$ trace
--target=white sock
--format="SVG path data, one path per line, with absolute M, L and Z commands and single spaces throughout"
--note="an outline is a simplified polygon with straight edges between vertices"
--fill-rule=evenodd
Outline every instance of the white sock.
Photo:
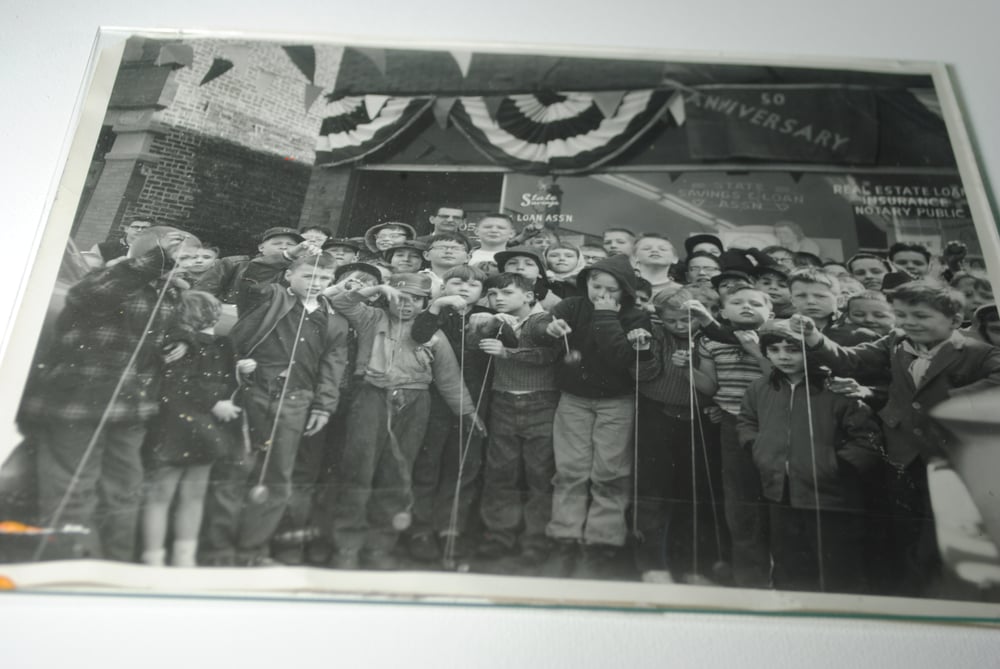
M 151 566 L 165 566 L 166 550 L 162 548 L 156 549 L 145 550 L 142 554 L 141 560 L 145 564 Z
M 196 540 L 178 540 L 173 543 L 173 548 L 171 562 L 172 566 L 179 567 L 193 567 L 197 566 L 196 558 L 197 544 Z

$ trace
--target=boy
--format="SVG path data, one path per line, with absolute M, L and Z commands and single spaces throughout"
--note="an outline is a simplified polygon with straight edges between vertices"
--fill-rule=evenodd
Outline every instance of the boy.
M 680 286 L 671 278 L 671 269 L 677 259 L 673 245 L 669 240 L 655 233 L 645 233 L 635 242 L 632 253 L 632 258 L 637 273 L 651 284 L 654 295 L 663 292 L 675 292 Z
M 796 313 L 810 317 L 823 333 L 839 344 L 848 346 L 875 339 L 872 333 L 860 330 L 849 321 L 842 318 L 838 308 L 840 297 L 840 287 L 836 278 L 815 268 L 804 268 L 791 273 L 789 280 L 792 307 Z
M 754 286 L 767 294 L 771 300 L 775 318 L 787 318 L 794 312 L 789 285 L 789 275 L 781 265 L 775 264 L 763 264 L 758 266 L 754 274 L 756 280 Z
M 753 381 L 744 397 L 737 423 L 739 443 L 751 451 L 768 507 L 773 586 L 778 589 L 861 593 L 866 591 L 864 552 L 865 527 L 862 475 L 880 464 L 881 434 L 871 411 L 863 402 L 835 393 L 825 387 L 826 374 L 811 366 L 807 371 L 801 336 L 790 330 L 787 321 L 771 321 L 760 331 L 760 348 L 774 368 L 770 375 Z
M 480 220 L 476 230 L 480 245 L 471 253 L 468 263 L 473 266 L 482 262 L 494 260 L 495 254 L 506 249 L 508 244 L 516 234 L 514 225 L 510 217 L 504 214 L 488 214 Z
M 299 233 L 305 240 L 318 247 L 322 248 L 333 236 L 333 232 L 328 228 L 316 225 L 311 225 L 299 228 Z
M 405 241 L 415 239 L 416 233 L 413 227 L 405 223 L 397 222 L 387 222 L 373 226 L 367 230 L 364 236 L 365 245 L 370 254 L 367 258 L 380 258 L 382 253 L 389 248 Z
M 535 282 L 534 296 L 545 311 L 550 311 L 561 299 L 549 290 L 548 282 L 544 272 L 544 264 L 542 252 L 529 246 L 518 246 L 496 254 L 495 258 L 499 269 L 503 272 L 519 274 Z
M 608 253 L 602 246 L 594 244 L 585 244 L 580 247 L 580 251 L 584 266 L 585 267 L 589 267 L 598 261 L 608 257 Z
M 437 331 L 425 345 L 415 342 L 411 336 L 414 318 L 427 307 L 432 279 L 425 273 L 395 274 L 387 284 L 344 291 L 339 286 L 330 303 L 344 315 L 358 334 L 358 364 L 364 366 L 364 381 L 360 384 L 349 411 L 347 430 L 350 439 L 343 447 L 337 486 L 338 498 L 333 511 L 333 537 L 336 548 L 331 564 L 336 568 L 355 569 L 364 561 L 365 566 L 377 569 L 394 569 L 398 563 L 393 553 L 400 531 L 409 527 L 413 502 L 411 472 L 426 430 L 430 401 L 429 385 L 433 382 L 456 416 L 462 412 L 464 423 L 482 429 L 471 398 L 462 381 L 459 366 L 445 336 Z M 389 303 L 385 310 L 366 304 L 375 295 L 383 295 Z
M 850 323 L 859 328 L 864 328 L 873 332 L 879 337 L 887 335 L 892 331 L 895 325 L 895 314 L 884 293 L 877 291 L 865 291 L 848 299 L 846 307 L 847 317 Z
M 736 425 L 742 399 L 748 387 L 768 369 L 768 364 L 760 351 L 756 331 L 773 315 L 770 299 L 766 293 L 750 287 L 737 287 L 721 297 L 720 317 L 732 325 L 736 344 L 704 338 L 697 351 L 700 358 L 699 369 L 711 382 L 705 389 L 722 411 L 720 430 L 722 478 L 725 516 L 732 540 L 733 577 L 737 586 L 746 587 L 766 587 L 769 583 L 770 561 L 768 550 L 767 514 L 763 507 L 759 479 L 750 455 L 741 445 L 737 437 Z M 684 305 L 703 328 L 712 325 L 713 320 L 709 311 L 696 300 Z
M 645 279 L 638 277 L 636 283 L 636 307 L 651 314 L 651 318 L 656 312 L 652 305 L 652 301 L 654 294 L 652 285 Z
M 330 239 L 322 246 L 322 250 L 332 256 L 337 263 L 337 267 L 353 263 L 358 262 L 363 250 L 363 245 L 350 239 Z
M 337 407 L 347 358 L 349 331 L 347 321 L 333 310 L 322 292 L 334 279 L 334 260 L 316 247 L 314 256 L 295 259 L 285 270 L 286 288 L 273 283 L 255 287 L 230 335 L 239 357 L 257 360 L 256 371 L 243 379 L 242 400 L 253 450 L 242 458 L 217 462 L 206 504 L 203 555 L 204 561 L 216 565 L 260 566 L 272 564 L 268 546 L 284 514 L 291 495 L 293 471 L 301 438 L 320 433 Z M 259 481 L 268 490 L 264 500 L 249 494 Z
M 552 309 L 553 320 L 545 330 L 571 351 L 556 369 L 556 382 L 561 394 L 553 425 L 553 443 L 556 466 L 551 520 L 545 533 L 557 542 L 557 561 L 567 573 L 582 542 L 584 560 L 577 575 L 595 578 L 604 577 L 626 539 L 625 511 L 628 504 L 632 458 L 631 450 L 635 404 L 632 368 L 653 357 L 648 350 L 636 353 L 625 334 L 635 329 L 652 330 L 648 315 L 635 306 L 636 277 L 628 255 L 618 254 L 581 271 L 577 283 L 587 295 L 565 299 Z
M 546 277 L 551 291 L 559 297 L 563 298 L 579 294 L 576 284 L 576 277 L 584 265 L 579 250 L 573 245 L 565 243 L 559 243 L 548 248 L 545 252 L 545 260 L 548 270 Z
M 846 266 L 853 276 L 863 284 L 867 290 L 881 290 L 884 276 L 893 271 L 892 265 L 885 259 L 873 254 L 862 252 L 854 255 L 847 261 Z
M 471 247 L 470 243 L 464 235 L 455 232 L 453 233 L 440 233 L 432 235 L 427 242 L 427 247 L 423 254 L 429 266 L 421 272 L 428 275 L 432 279 L 431 297 L 436 297 L 440 295 L 443 285 L 443 275 L 453 268 L 467 264 Z
M 607 228 L 603 234 L 603 247 L 609 257 L 619 254 L 631 256 L 636 238 L 636 234 L 632 231 L 626 228 Z
M 122 224 L 121 229 L 124 234 L 119 240 L 96 243 L 87 254 L 96 259 L 96 266 L 102 267 L 110 261 L 126 256 L 131 245 L 139 235 L 155 225 L 151 219 L 133 219 L 127 226 Z
M 897 472 L 887 483 L 889 494 L 897 507 L 892 532 L 897 553 L 894 557 L 901 573 L 900 595 L 931 595 L 940 574 L 940 560 L 927 480 L 927 463 L 934 459 L 947 457 L 944 447 L 953 438 L 929 416 L 930 409 L 949 397 L 981 391 L 1000 385 L 1000 350 L 963 336 L 957 331 L 962 315 L 962 299 L 949 289 L 922 282 L 911 282 L 898 287 L 889 297 L 895 313 L 897 330 L 875 341 L 848 348 L 840 346 L 821 333 L 809 317 L 796 315 L 791 320 L 792 329 L 803 333 L 811 357 L 833 369 L 834 373 L 849 376 L 862 369 L 891 369 L 891 383 L 887 404 L 878 412 L 882 420 L 888 460 Z
M 413 273 L 421 270 L 424 263 L 424 255 L 427 249 L 425 245 L 417 241 L 405 241 L 388 248 L 383 255 L 383 259 L 393 273 Z
M 143 482 L 141 451 L 149 420 L 159 412 L 158 396 L 164 361 L 162 352 L 182 290 L 171 275 L 177 256 L 199 240 L 176 228 L 153 226 L 138 232 L 132 239 L 127 256 L 113 266 L 90 272 L 67 292 L 65 306 L 54 324 L 52 341 L 28 380 L 18 418 L 21 431 L 37 444 L 38 504 L 40 521 L 48 526 L 81 525 L 91 532 L 69 540 L 69 545 L 45 545 L 46 558 L 86 557 L 133 561 Z M 177 348 L 166 360 L 177 360 L 185 351 Z
M 481 516 L 485 529 L 484 541 L 476 553 L 481 557 L 491 559 L 509 555 L 519 544 L 521 561 L 527 566 L 539 565 L 548 555 L 548 541 L 544 533 L 552 512 L 552 479 L 555 472 L 552 436 L 553 420 L 559 396 L 555 383 L 554 364 L 561 352 L 561 344 L 545 334 L 552 317 L 537 304 L 533 293 L 534 283 L 520 275 L 503 272 L 496 281 L 498 315 L 478 317 L 474 325 L 479 349 L 493 357 L 495 368 L 492 385 L 489 444 L 487 448 Z M 520 484 L 522 470 L 524 483 Z
M 708 505 L 712 503 L 705 463 L 707 457 L 712 461 L 709 467 L 714 481 L 718 468 L 715 432 L 706 424 L 691 424 L 691 384 L 689 378 L 689 339 L 699 324 L 692 324 L 684 305 L 692 296 L 687 290 L 682 289 L 672 294 L 659 293 L 652 301 L 661 325 L 653 327 L 652 336 L 653 367 L 656 376 L 639 384 L 639 438 L 636 464 L 638 506 L 632 510 L 640 538 L 635 548 L 635 563 L 644 581 L 670 581 L 664 575 L 669 567 L 672 578 L 707 571 L 706 567 L 722 557 L 714 554 L 717 548 L 711 541 L 715 531 Z M 699 514 L 699 565 L 692 565 L 694 533 L 691 503 L 705 510 Z M 712 389 L 710 380 L 699 371 L 696 359 L 694 373 L 694 384 L 699 394 L 708 394 Z M 692 429 L 704 441 L 710 441 L 712 445 L 701 443 L 704 453 L 691 453 Z M 692 454 L 697 471 L 697 500 L 692 482 Z M 628 333 L 629 340 L 638 340 L 641 330 Z M 721 493 L 721 485 L 716 480 L 714 489 Z M 701 421 L 700 411 L 695 413 L 696 420 Z M 639 349 L 650 345 L 639 343 Z
M 441 547 L 452 532 L 457 554 L 466 553 L 469 518 L 476 498 L 478 477 L 481 468 L 483 441 L 479 435 L 470 433 L 471 424 L 465 423 L 460 433 L 459 422 L 449 404 L 436 387 L 431 389 L 431 403 L 425 436 L 413 468 L 413 524 L 410 528 L 408 546 L 411 558 L 427 562 L 442 559 Z M 417 344 L 426 345 L 438 331 L 445 335 L 463 372 L 464 382 L 476 402 L 483 396 L 486 381 L 487 355 L 465 342 L 469 320 L 476 314 L 490 313 L 488 309 L 476 305 L 482 295 L 485 273 L 462 264 L 444 273 L 442 295 L 431 302 L 429 308 L 414 318 L 411 337 Z M 478 415 L 485 422 L 489 407 L 481 402 Z M 465 460 L 460 484 L 458 467 L 463 451 Z M 458 504 L 455 508 L 456 485 L 458 485 Z M 452 526 L 453 507 L 457 515 Z M 462 407 L 470 411 L 475 407 Z
M 258 246 L 259 255 L 253 258 L 246 256 L 232 256 L 220 259 L 202 275 L 193 287 L 212 294 L 223 302 L 236 305 L 238 315 L 246 308 L 248 300 L 256 299 L 252 296 L 254 290 L 270 283 L 280 284 L 291 260 L 311 255 L 317 247 L 308 242 L 292 228 L 275 227 L 265 231 Z
M 208 270 L 212 267 L 218 258 L 219 250 L 215 247 L 187 247 L 178 255 L 177 262 L 179 268 L 183 273 L 182 278 L 193 284 Z

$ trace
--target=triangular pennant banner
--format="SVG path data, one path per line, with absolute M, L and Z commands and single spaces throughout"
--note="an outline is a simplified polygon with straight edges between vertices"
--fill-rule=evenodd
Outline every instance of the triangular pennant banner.
M 470 68 L 472 56 L 472 51 L 452 50 L 450 53 L 460 69 L 463 78 L 467 76 Z
M 238 46 L 232 45 L 224 48 L 221 56 L 233 63 L 235 69 L 239 72 L 245 71 L 250 55 L 250 48 L 246 46 Z
M 199 86 L 204 85 L 228 72 L 234 66 L 231 61 L 221 58 L 215 57 L 208 71 L 200 82 Z
M 193 62 L 193 49 L 190 45 L 178 44 L 166 44 L 161 48 L 156 60 L 155 65 L 159 66 L 170 65 L 191 66 Z
M 291 60 L 310 83 L 315 83 L 316 57 L 314 47 L 310 46 L 282 46 L 283 49 Z
M 683 172 L 668 172 L 668 176 L 670 180 L 671 183 L 673 183 L 682 176 L 683 176 Z
M 599 109 L 605 118 L 611 118 L 617 110 L 625 93 L 622 91 L 605 91 L 592 93 L 593 102 Z
M 440 97 L 435 100 L 432 110 L 436 121 L 442 129 L 446 129 L 448 125 L 448 118 L 452 108 L 457 100 L 455 97 Z
M 310 84 L 306 84 L 304 98 L 305 110 L 308 112 L 312 105 L 321 94 L 323 90 L 323 87 Z
M 377 48 L 366 48 L 352 47 L 357 51 L 370 60 L 375 66 L 379 70 L 380 74 L 385 75 L 386 71 L 386 53 L 385 49 Z
M 483 101 L 492 119 L 496 118 L 498 110 L 504 98 L 501 96 L 484 96 Z
M 677 126 L 681 126 L 686 122 L 685 102 L 683 93 L 680 91 L 675 91 L 668 102 L 668 109 Z
M 375 119 L 388 100 L 390 96 L 378 95 L 367 95 L 363 97 L 367 115 L 368 115 L 369 119 Z
M 277 75 L 269 71 L 259 70 L 256 76 L 256 88 L 259 94 L 266 94 L 273 85 Z

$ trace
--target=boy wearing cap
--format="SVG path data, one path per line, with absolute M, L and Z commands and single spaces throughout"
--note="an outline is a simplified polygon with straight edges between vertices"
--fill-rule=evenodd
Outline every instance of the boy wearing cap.
M 706 252 L 718 257 L 723 253 L 724 249 L 723 243 L 716 235 L 706 234 L 696 234 L 687 238 L 684 242 L 686 257 L 690 258 L 694 253 L 701 252 Z
M 826 387 L 827 374 L 813 363 L 807 371 L 801 335 L 794 332 L 785 321 L 771 321 L 760 330 L 760 348 L 773 367 L 771 373 L 752 382 L 744 395 L 737 425 L 739 444 L 751 451 L 768 507 L 773 586 L 779 589 L 844 592 L 865 592 L 866 586 L 864 555 L 865 526 L 862 475 L 880 466 L 883 437 L 870 408 L 861 401 L 833 392 Z
M 413 503 L 411 474 L 426 428 L 430 402 L 429 386 L 433 382 L 455 415 L 463 412 L 466 423 L 482 429 L 471 398 L 461 378 L 460 369 L 446 337 L 439 331 L 424 344 L 417 343 L 411 336 L 414 318 L 426 308 L 431 286 L 430 277 L 422 272 L 393 275 L 388 284 L 345 290 L 343 285 L 331 290 L 333 307 L 343 314 L 358 333 L 358 363 L 364 365 L 364 378 L 352 403 L 348 417 L 348 443 L 344 444 L 337 485 L 338 497 L 334 510 L 332 532 L 336 550 L 331 564 L 338 568 L 356 568 L 362 563 L 374 569 L 391 569 L 398 565 L 393 553 L 400 532 L 410 525 Z M 383 309 L 366 304 L 374 296 L 383 295 L 389 304 Z
M 242 401 L 248 425 L 252 451 L 242 458 L 219 461 L 213 470 L 211 487 L 206 502 L 203 555 L 206 561 L 221 565 L 233 564 L 250 566 L 270 564 L 269 545 L 291 498 L 292 474 L 301 437 L 320 433 L 337 407 L 347 358 L 348 326 L 344 318 L 333 311 L 322 292 L 334 277 L 334 260 L 314 247 L 315 256 L 296 259 L 284 273 L 288 288 L 273 283 L 256 285 L 249 291 L 245 309 L 230 334 L 240 357 L 256 359 L 258 368 L 243 379 Z M 268 490 L 265 499 L 248 498 L 248 492 L 260 481 Z
M 358 262 L 362 252 L 365 249 L 364 244 L 352 239 L 344 238 L 342 239 L 330 239 L 322 246 L 322 250 L 332 256 L 337 263 L 338 268 L 347 264 Z
M 414 240 L 408 240 L 395 245 L 387 249 L 383 254 L 383 260 L 393 273 L 412 273 L 420 271 L 424 264 L 424 255 L 428 247 L 421 242 Z
M 252 258 L 248 256 L 232 256 L 220 259 L 199 278 L 193 288 L 212 294 L 224 303 L 236 305 L 238 314 L 244 310 L 248 301 L 254 299 L 251 295 L 252 290 L 271 283 L 282 284 L 285 273 L 291 262 L 297 258 L 313 254 L 319 247 L 307 241 L 293 228 L 275 227 L 265 231 L 258 246 L 259 255 Z
M 405 223 L 397 222 L 387 222 L 373 226 L 366 231 L 364 241 L 369 253 L 364 259 L 369 260 L 374 258 L 381 260 L 382 254 L 388 249 L 405 241 L 416 239 L 416 233 L 413 227 Z
M 508 272 L 522 275 L 535 283 L 535 298 L 544 310 L 549 311 L 560 302 L 560 298 L 550 291 L 545 273 L 545 265 L 542 254 L 539 250 L 528 246 L 517 246 L 498 253 L 494 255 L 500 272 Z

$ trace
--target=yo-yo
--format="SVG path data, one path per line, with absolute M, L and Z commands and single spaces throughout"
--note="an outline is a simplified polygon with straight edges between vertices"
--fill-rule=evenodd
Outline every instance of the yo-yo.
M 267 501 L 269 497 L 269 491 L 266 485 L 259 484 L 261 485 L 256 485 L 250 490 L 249 497 L 250 501 L 257 504 L 261 504 Z
M 394 529 L 401 532 L 409 528 L 412 522 L 412 514 L 406 511 L 402 511 L 394 515 L 392 521 L 392 525 Z
M 567 352 L 564 358 L 565 362 L 570 365 L 577 365 L 581 363 L 582 357 L 581 353 L 576 350 L 572 349 Z

